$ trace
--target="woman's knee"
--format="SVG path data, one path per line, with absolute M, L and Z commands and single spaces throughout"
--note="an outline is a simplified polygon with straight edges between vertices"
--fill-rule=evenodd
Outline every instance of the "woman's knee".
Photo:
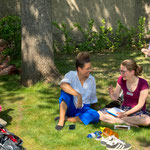
M 147 117 L 149 118 L 144 119 L 142 123 L 143 126 L 146 126 L 150 125 L 150 117 Z
M 99 119 L 100 121 L 103 117 L 103 113 L 101 111 L 97 111 L 99 115 Z
M 100 111 L 98 111 L 99 115 L 99 120 L 110 123 L 114 124 L 112 123 L 118 123 L 117 120 L 118 119 L 109 114 L 106 114 Z
M 150 116 L 146 115 L 141 115 L 143 116 L 137 116 L 135 120 L 135 123 L 136 121 L 139 125 L 143 126 L 147 126 L 150 125 Z

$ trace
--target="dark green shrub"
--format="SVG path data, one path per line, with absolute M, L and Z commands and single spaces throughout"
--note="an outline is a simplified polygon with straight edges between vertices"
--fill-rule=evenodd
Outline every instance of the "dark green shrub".
M 117 26 L 116 30 L 114 30 L 113 34 L 113 38 L 112 38 L 114 49 L 119 49 L 117 48 L 122 47 L 131 48 L 132 47 L 134 42 L 134 38 L 136 34 L 136 29 L 132 27 L 130 28 L 129 28 L 124 25 L 119 21 L 117 22 Z
M 111 36 L 113 32 L 112 33 L 112 28 L 110 27 L 106 28 L 105 23 L 106 25 L 106 23 L 104 19 L 102 19 L 102 24 L 104 25 L 99 26 L 98 38 L 97 39 L 96 44 L 98 49 L 101 50 L 108 49 L 112 48 L 112 42 L 110 38 L 110 36 Z
M 87 28 L 83 28 L 79 23 L 74 23 L 74 27 L 78 29 L 79 32 L 83 35 L 84 39 L 83 41 L 77 43 L 73 42 L 75 43 L 71 42 L 73 41 L 69 35 L 70 35 L 73 28 L 69 27 L 68 29 L 66 25 L 66 24 L 63 23 L 60 27 L 57 22 L 56 24 L 55 22 L 55 26 L 63 32 L 65 39 L 65 44 L 63 47 L 64 50 L 69 53 L 73 52 L 76 50 L 75 47 L 78 48 L 79 51 L 101 51 L 107 49 L 113 50 L 118 49 L 121 47 L 124 47 L 132 50 L 133 46 L 137 48 L 141 48 L 145 42 L 144 38 L 146 34 L 150 34 L 150 32 L 146 33 L 145 32 L 145 17 L 140 17 L 139 19 L 138 26 L 136 27 L 127 27 L 120 21 L 117 22 L 117 26 L 116 29 L 112 29 L 111 27 L 106 27 L 104 18 L 102 21 L 102 25 L 100 26 L 98 31 L 94 31 L 93 28 L 94 24 L 94 20 L 92 19 L 88 21 L 88 25 Z
M 76 27 L 83 35 L 84 39 L 81 43 L 77 44 L 78 49 L 81 51 L 93 51 L 95 48 L 95 37 L 96 33 L 97 32 L 93 31 L 94 20 L 92 19 L 88 21 L 88 25 L 87 29 L 83 29 L 79 23 L 74 23 L 74 27 Z
M 20 59 L 21 57 L 21 19 L 17 16 L 6 16 L 8 17 L 4 17 L 0 19 L 0 38 L 5 39 L 8 43 L 9 44 L 7 50 L 6 48 L 5 54 L 9 55 L 13 59 Z
M 53 21 L 53 25 L 57 28 L 63 33 L 65 40 L 64 41 L 64 45 L 62 47 L 63 51 L 67 53 L 70 53 L 75 51 L 75 47 L 71 37 L 70 34 L 73 29 L 72 27 L 68 27 L 63 21 L 60 25 L 58 23 L 54 22 Z M 61 47 L 56 41 L 54 44 L 54 48 L 56 46 L 57 47 Z
M 140 17 L 138 22 L 137 33 L 138 41 L 137 46 L 138 48 L 142 48 L 144 46 L 142 45 L 146 43 L 146 41 L 144 39 L 145 34 L 146 36 L 145 29 L 145 24 L 146 18 L 144 17 Z

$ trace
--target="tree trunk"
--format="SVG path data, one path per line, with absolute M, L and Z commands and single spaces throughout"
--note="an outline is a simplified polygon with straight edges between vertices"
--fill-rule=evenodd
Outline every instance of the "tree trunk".
M 54 63 L 53 54 L 53 49 L 52 30 L 51 9 L 51 0 L 21 0 L 21 7 L 22 29 L 22 63 L 21 80 L 22 84 L 26 86 L 29 86 L 34 84 L 41 80 L 46 81 L 55 81 L 58 79 L 60 79 L 60 75 L 57 70 Z

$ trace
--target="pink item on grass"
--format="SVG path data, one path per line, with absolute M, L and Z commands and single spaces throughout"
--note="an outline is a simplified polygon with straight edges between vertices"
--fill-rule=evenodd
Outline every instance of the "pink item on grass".
M 2 110 L 2 106 L 0 106 L 0 113 Z

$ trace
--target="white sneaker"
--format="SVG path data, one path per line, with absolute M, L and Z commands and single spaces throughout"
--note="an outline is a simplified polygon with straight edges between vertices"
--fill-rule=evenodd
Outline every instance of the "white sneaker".
M 104 146 L 106 146 L 107 143 L 116 139 L 118 139 L 113 135 L 111 136 L 106 137 L 108 138 L 104 138 L 102 137 L 101 141 L 101 145 Z
M 116 138 L 117 139 L 111 140 L 113 141 L 108 141 L 106 144 L 106 148 L 109 150 L 129 150 L 131 148 L 131 144 L 126 143 L 123 141 Z

